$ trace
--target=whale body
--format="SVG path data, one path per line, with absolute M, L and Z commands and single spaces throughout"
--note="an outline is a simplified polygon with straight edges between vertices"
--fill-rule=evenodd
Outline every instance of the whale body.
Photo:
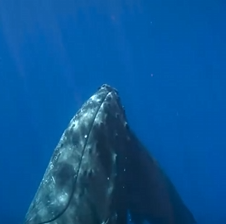
M 132 221 L 136 224 L 141 224 L 145 220 L 154 224 L 190 224 L 195 223 L 195 219 L 183 202 L 172 183 L 164 173 L 149 152 L 142 144 L 129 127 L 124 110 L 117 90 L 106 84 L 100 87 L 83 105 L 71 120 L 68 126 L 63 133 L 54 151 L 35 196 L 26 214 L 24 224 L 126 224 L 128 211 L 131 215 Z

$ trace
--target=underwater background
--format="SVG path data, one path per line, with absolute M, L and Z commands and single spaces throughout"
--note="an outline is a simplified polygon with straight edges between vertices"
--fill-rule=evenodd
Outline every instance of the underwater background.
M 226 84 L 226 2 L 222 0 L 157 0 L 18 0 L 0 0 L 0 7 L 0 172 L 0 224 L 22 223 L 26 213 L 44 173 L 54 149 L 71 118 L 81 106 L 102 84 L 107 83 L 118 89 L 131 127 L 161 165 L 176 187 L 182 198 L 199 224 L 222 224 L 226 223 Z

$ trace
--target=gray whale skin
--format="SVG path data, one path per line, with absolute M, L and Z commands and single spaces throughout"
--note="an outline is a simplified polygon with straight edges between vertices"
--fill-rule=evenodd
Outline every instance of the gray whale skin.
M 88 99 L 81 108 L 71 120 L 68 126 L 63 133 L 61 138 L 54 151 L 39 187 L 25 217 L 24 224 L 120 224 L 126 224 L 128 211 L 134 224 L 140 224 L 144 221 L 154 224 L 189 224 L 196 223 L 192 214 L 185 205 L 171 182 L 161 169 L 158 164 L 129 128 L 123 107 L 121 103 L 117 90 L 106 84 L 101 86 L 95 94 Z

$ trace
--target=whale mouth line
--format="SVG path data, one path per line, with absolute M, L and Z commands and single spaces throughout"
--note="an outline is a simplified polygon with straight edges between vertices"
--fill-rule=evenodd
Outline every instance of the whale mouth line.
M 55 220 L 60 217 L 60 216 L 64 214 L 64 213 L 67 209 L 72 199 L 74 191 L 75 191 L 76 184 L 78 177 L 80 173 L 80 170 L 83 158 L 86 148 L 88 140 L 89 140 L 90 134 L 92 132 L 94 124 L 96 118 L 98 113 L 99 113 L 101 107 L 105 101 L 108 96 L 109 95 L 113 92 L 115 91 L 113 90 L 109 91 L 108 91 L 102 100 L 102 101 L 99 106 L 95 114 L 91 123 L 91 126 L 88 132 L 84 145 L 82 150 L 82 154 L 78 165 L 78 169 L 76 174 L 75 175 L 75 179 L 72 187 L 72 191 L 67 203 L 61 212 L 59 212 L 56 216 L 49 220 L 38 223 L 39 224 L 44 224 L 49 223 Z

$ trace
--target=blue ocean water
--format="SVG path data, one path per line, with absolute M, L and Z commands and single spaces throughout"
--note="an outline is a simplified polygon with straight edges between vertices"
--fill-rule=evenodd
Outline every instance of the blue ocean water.
M 161 165 L 173 182 L 184 201 L 199 224 L 226 224 L 225 204 L 226 200 L 226 89 L 226 2 L 219 0 L 154 1 L 150 0 L 98 0 L 94 1 L 84 0 L 0 0 L 0 149 L 0 168 L 1 172 L 0 185 L 0 223 L 8 224 L 21 223 L 40 182 L 53 151 L 69 121 L 85 100 L 89 98 L 101 84 L 107 83 L 118 89 L 131 127 Z

